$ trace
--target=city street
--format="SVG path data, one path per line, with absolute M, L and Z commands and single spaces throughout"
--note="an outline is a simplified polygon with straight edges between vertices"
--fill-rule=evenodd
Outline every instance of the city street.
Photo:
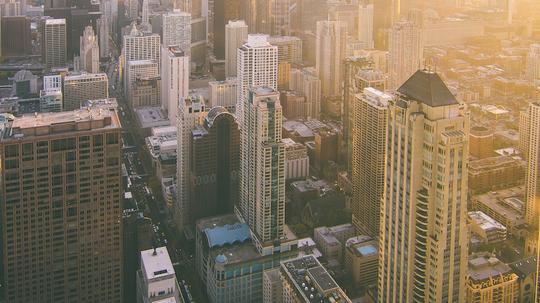
M 194 249 L 193 244 L 183 240 L 183 235 L 178 235 L 175 230 L 164 200 L 160 192 L 154 192 L 150 185 L 152 181 L 156 181 L 145 145 L 144 137 L 138 131 L 138 127 L 133 114 L 123 97 L 122 87 L 118 75 L 118 62 L 112 62 L 108 68 L 107 73 L 110 80 L 109 84 L 110 96 L 116 98 L 119 106 L 118 113 L 123 127 L 124 153 L 124 161 L 131 184 L 130 190 L 140 210 L 151 219 L 154 226 L 156 245 L 161 246 L 167 246 L 170 256 L 175 268 L 181 291 L 186 302 L 205 302 L 205 291 L 199 288 L 200 282 L 196 274 L 194 260 Z

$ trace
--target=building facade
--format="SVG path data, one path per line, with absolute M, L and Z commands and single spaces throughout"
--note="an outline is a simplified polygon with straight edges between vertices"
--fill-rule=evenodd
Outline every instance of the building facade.
M 466 225 L 469 116 L 461 110 L 460 105 L 437 74 L 426 70 L 419 70 L 398 89 L 399 98 L 389 104 L 387 135 L 386 189 L 381 204 L 380 252 L 378 290 L 378 302 L 464 302 L 467 259 L 467 232 Z
M 347 24 L 340 21 L 317 21 L 316 48 L 316 68 L 318 76 L 321 81 L 321 91 L 322 95 L 327 97 L 334 96 L 342 96 L 341 89 L 343 76 L 342 71 L 342 63 L 346 56 Z
M 364 89 L 363 94 L 357 94 L 354 106 L 354 120 L 355 130 L 352 134 L 352 173 L 351 177 L 353 192 L 353 198 L 351 202 L 351 207 L 353 211 L 353 223 L 359 232 L 375 237 L 379 234 L 380 209 L 381 199 L 383 198 L 385 182 L 386 148 L 386 137 L 388 106 L 393 97 L 373 88 L 369 87 Z
M 421 29 L 411 22 L 409 21 L 401 21 L 394 23 L 389 33 L 388 60 L 389 86 L 390 89 L 395 89 L 399 87 L 414 73 L 419 69 L 423 67 L 423 52 L 424 44 Z
M 44 61 L 45 67 L 49 69 L 55 67 L 63 67 L 66 65 L 67 57 L 66 19 L 47 19 L 43 22 L 42 29 L 42 44 Z
M 88 74 L 84 73 L 82 74 L 78 74 L 67 76 L 65 77 L 63 82 L 64 104 L 64 110 L 73 110 L 81 108 L 82 103 L 88 100 L 105 99 L 109 97 L 108 90 L 108 79 L 107 74 L 103 73 L 93 74 Z
M 92 108 L 56 113 L 44 113 L 19 117 L 8 123 L 9 133 L 4 133 L 0 145 L 3 178 L 1 184 L 2 206 L 3 255 L 5 292 L 7 302 L 106 302 L 121 303 L 123 290 L 122 275 L 122 199 L 121 163 L 122 159 L 121 126 L 116 112 L 112 109 Z
M 234 116 L 222 107 L 215 107 L 210 110 L 202 123 L 193 129 L 190 144 L 192 149 L 191 178 L 190 186 L 191 196 L 191 215 L 193 222 L 201 218 L 232 213 L 239 196 L 239 179 L 238 175 L 240 159 L 240 132 Z
M 229 21 L 225 28 L 225 43 L 225 77 L 233 77 L 237 76 L 237 49 L 243 45 L 246 41 L 248 36 L 248 27 L 244 21 L 240 20 L 241 21 Z
M 190 64 L 189 56 L 183 51 L 180 46 L 171 46 L 167 47 L 163 46 L 162 48 L 161 61 L 161 85 L 162 107 L 167 111 L 169 120 L 172 125 L 176 125 L 179 102 L 182 98 L 187 98 L 189 91 L 189 86 Z

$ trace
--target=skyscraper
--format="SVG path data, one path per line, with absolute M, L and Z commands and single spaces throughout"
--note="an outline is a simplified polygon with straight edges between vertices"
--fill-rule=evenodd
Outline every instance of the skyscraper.
M 386 133 L 388 106 L 393 97 L 374 88 L 369 87 L 364 89 L 363 93 L 355 95 L 353 122 L 356 130 L 352 134 L 352 157 L 351 161 L 352 173 L 351 180 L 353 184 L 353 198 L 351 205 L 353 212 L 353 221 L 358 233 L 366 234 L 375 238 L 379 235 L 380 205 L 384 191 L 386 155 Z
M 122 158 L 121 127 L 116 111 L 91 107 L 68 112 L 32 114 L 16 118 L 8 123 L 0 141 L 0 154 L 2 161 L 1 172 L 3 176 L 0 188 L 2 203 L 2 242 L 4 268 L 3 275 L 7 302 L 17 303 L 38 302 L 122 302 L 122 211 L 121 202 L 122 192 L 121 169 Z
M 390 102 L 387 131 L 386 189 L 384 197 L 381 201 L 380 244 L 378 291 L 379 302 L 465 302 L 465 280 L 467 273 L 467 246 L 468 241 L 466 220 L 467 200 L 467 180 L 469 121 L 468 114 L 463 112 L 461 106 L 437 74 L 426 70 L 419 70 L 398 89 L 398 99 Z
M 421 30 L 415 26 L 411 21 L 400 21 L 393 25 L 389 35 L 389 49 L 388 60 L 389 86 L 390 89 L 395 89 L 405 82 L 409 77 L 419 69 L 422 68 L 423 60 L 423 39 Z
M 243 101 L 243 118 L 241 126 L 240 181 L 240 197 L 238 207 L 239 212 L 249 226 L 252 233 L 254 243 L 259 252 L 264 255 L 271 254 L 274 250 L 275 241 L 280 241 L 284 235 L 285 213 L 285 145 L 282 141 L 282 110 L 279 98 L 279 92 L 269 87 L 256 87 L 250 89 L 248 100 Z
M 202 218 L 232 213 L 239 194 L 238 174 L 240 157 L 240 132 L 235 117 L 224 108 L 219 106 L 211 109 L 202 123 L 193 128 L 190 145 L 192 149 L 191 179 L 195 181 L 190 183 L 191 197 L 191 215 L 193 223 Z
M 159 247 L 140 252 L 140 268 L 137 272 L 137 302 L 144 303 L 162 302 L 165 301 L 171 303 L 179 303 L 184 302 L 178 283 L 173 265 L 168 252 L 167 247 Z
M 191 150 L 192 130 L 199 124 L 205 110 L 204 99 L 200 96 L 189 96 L 180 100 L 179 109 L 177 119 L 177 140 L 178 144 L 177 151 L 177 195 L 176 204 L 174 208 L 174 215 L 178 230 L 182 232 L 186 226 L 194 223 L 190 207 L 191 198 L 190 191 L 192 157 Z
M 530 47 L 528 54 L 527 52 L 526 63 L 526 75 L 529 81 L 533 82 L 536 81 L 540 81 L 540 44 L 532 44 Z
M 162 89 L 161 93 L 162 99 L 162 106 L 168 113 L 168 117 L 171 125 L 177 125 L 177 116 L 179 105 L 179 101 L 188 96 L 189 88 L 190 62 L 189 58 L 179 46 L 162 46 L 161 63 L 162 68 L 161 75 L 161 81 Z
M 526 246 L 526 254 L 531 255 L 537 255 L 539 250 L 538 245 L 539 220 L 540 210 L 540 102 L 534 102 L 529 104 L 527 111 L 528 121 L 528 125 L 525 129 L 528 133 L 528 153 L 526 179 L 525 185 L 526 191 L 525 196 L 526 200 L 525 215 L 525 220 L 531 230 L 531 235 Z
M 43 24 L 42 31 L 42 42 L 44 62 L 46 68 L 63 67 L 66 65 L 67 53 L 66 27 L 66 23 L 65 19 L 46 19 Z
M 346 23 L 339 21 L 317 21 L 316 48 L 316 67 L 321 83 L 321 91 L 322 95 L 327 97 L 334 96 L 341 96 L 342 64 L 346 54 L 347 27 Z
M 229 22 L 241 19 L 241 12 L 242 0 L 214 0 L 213 32 L 214 40 L 213 42 L 214 46 L 214 54 L 218 60 L 223 60 L 226 58 L 226 27 Z M 247 37 L 247 26 L 246 29 L 246 33 L 244 38 Z M 243 42 L 236 47 L 240 47 Z M 235 67 L 233 71 L 237 71 Z M 234 53 L 236 56 L 236 49 Z
M 139 30 L 134 24 L 129 35 L 125 35 L 123 38 L 123 47 L 122 49 L 125 62 L 136 60 L 154 60 L 159 63 L 160 59 L 160 36 L 156 34 L 151 33 Z
M 246 41 L 248 36 L 248 27 L 244 21 L 240 20 L 241 21 L 229 21 L 224 30 L 225 30 L 225 72 L 226 77 L 233 77 L 237 75 L 237 49 L 243 45 Z
M 374 48 L 373 30 L 373 26 L 374 8 L 373 4 L 359 4 L 358 28 L 358 40 L 365 46 L 363 47 L 369 49 Z
M 87 26 L 84 31 L 82 36 L 80 38 L 80 54 L 79 58 L 80 64 L 80 69 L 89 73 L 99 73 L 99 61 L 100 55 L 98 41 L 97 37 L 94 32 L 91 26 Z
M 277 87 L 278 52 L 276 47 L 269 44 L 267 35 L 248 35 L 247 42 L 237 50 L 238 57 L 237 69 L 238 89 L 236 111 L 237 117 L 240 125 L 242 125 L 242 112 L 245 102 L 248 98 L 248 92 L 252 87 L 267 86 L 275 90 Z
M 14 17 L 2 17 L 0 26 L 1 48 L 1 56 L 5 58 L 11 56 L 17 57 L 22 56 L 26 56 L 32 52 L 31 44 L 32 40 L 31 31 L 31 19 L 25 16 L 18 16 Z
M 191 50 L 191 14 L 177 10 L 175 10 L 162 15 L 162 43 L 164 47 L 173 46 L 178 46 L 188 57 Z

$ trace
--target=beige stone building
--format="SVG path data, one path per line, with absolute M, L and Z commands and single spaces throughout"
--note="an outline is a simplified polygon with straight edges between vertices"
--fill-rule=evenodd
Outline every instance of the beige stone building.
M 3 275 L 7 302 L 19 303 L 38 302 L 102 302 L 121 303 L 123 290 L 122 215 L 121 201 L 122 197 L 121 172 L 122 155 L 121 126 L 116 112 L 106 107 L 97 106 L 73 111 L 22 116 L 8 122 L 0 140 L 1 174 L 0 192 L 2 203 L 2 242 L 4 270 Z

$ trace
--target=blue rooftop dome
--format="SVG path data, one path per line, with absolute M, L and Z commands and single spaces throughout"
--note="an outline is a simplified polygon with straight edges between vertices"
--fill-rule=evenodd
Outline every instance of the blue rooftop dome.
M 227 257 L 225 255 L 221 254 L 217 256 L 216 255 L 215 262 L 221 264 L 225 264 L 227 261 Z

